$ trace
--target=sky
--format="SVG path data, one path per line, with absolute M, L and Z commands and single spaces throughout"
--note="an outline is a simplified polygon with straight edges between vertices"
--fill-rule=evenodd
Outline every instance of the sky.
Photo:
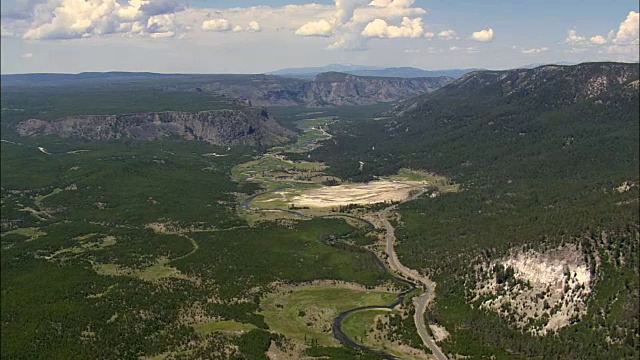
M 504 0 L 340 0 L 309 2 L 292 0 L 1 0 L 1 16 L 0 73 L 52 72 L 75 73 L 89 71 L 144 71 L 168 73 L 263 73 L 283 68 L 318 66 L 336 63 L 386 67 L 411 66 L 429 70 L 464 68 L 506 69 L 528 65 L 565 61 L 575 63 L 590 61 L 638 61 L 639 23 L 638 2 L 634 0 L 524 0 L 520 1 Z

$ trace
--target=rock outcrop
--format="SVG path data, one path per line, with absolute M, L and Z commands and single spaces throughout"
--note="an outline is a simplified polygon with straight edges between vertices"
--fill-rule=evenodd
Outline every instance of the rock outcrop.
M 204 85 L 203 89 L 217 93 L 224 96 L 250 100 L 254 105 L 267 106 L 296 106 L 319 107 L 365 105 L 386 102 L 393 102 L 407 99 L 436 90 L 450 83 L 454 79 L 447 77 L 419 78 L 364 77 L 335 72 L 318 74 L 313 81 L 297 79 L 291 79 L 274 76 L 266 76 L 250 81 L 232 84 L 220 81 Z
M 515 109 L 517 104 L 540 110 L 557 108 L 600 97 L 606 93 L 611 93 L 615 98 L 623 97 L 627 98 L 637 95 L 640 66 L 636 63 L 605 63 L 586 63 L 570 66 L 546 65 L 531 69 L 517 69 L 502 71 L 477 71 L 465 75 L 432 94 L 428 94 L 405 101 L 394 108 L 387 114 L 399 116 L 423 111 L 433 103 L 441 101 L 445 98 L 458 99 L 473 99 L 473 104 L 493 107 L 510 103 Z
M 75 138 L 89 140 L 102 140 L 121 139 L 144 140 L 169 139 L 173 138 L 202 141 L 217 145 L 272 145 L 284 142 L 292 138 L 294 134 L 280 126 L 274 118 L 264 109 L 248 107 L 236 110 L 216 110 L 196 112 L 166 112 L 113 115 L 96 115 L 70 116 L 55 120 L 30 119 L 19 123 L 16 130 L 20 136 L 35 136 L 52 135 L 68 138 Z

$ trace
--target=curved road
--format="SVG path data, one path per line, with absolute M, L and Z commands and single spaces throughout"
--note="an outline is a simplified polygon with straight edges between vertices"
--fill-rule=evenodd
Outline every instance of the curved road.
M 378 217 L 385 230 L 385 246 L 389 267 L 398 274 L 423 285 L 424 293 L 415 299 L 415 305 L 414 322 L 419 335 L 424 343 L 431 351 L 437 360 L 447 360 L 447 358 L 428 333 L 424 317 L 427 306 L 434 296 L 433 291 L 435 284 L 427 278 L 420 275 L 417 271 L 409 269 L 400 262 L 395 251 L 394 244 L 396 240 L 395 229 L 387 219 L 388 212 L 397 206 L 392 206 L 378 212 Z M 380 351 L 374 350 L 352 341 L 341 331 L 341 323 L 348 314 L 367 309 L 384 309 L 389 310 L 395 308 L 409 292 L 416 288 L 415 284 L 402 278 L 394 277 L 399 281 L 410 285 L 410 289 L 400 294 L 394 302 L 388 306 L 368 306 L 347 310 L 334 319 L 332 330 L 334 337 L 344 344 L 359 350 L 365 350 L 382 356 L 387 359 L 395 359 L 395 357 Z M 365 222 L 371 231 L 374 226 L 371 222 L 358 217 L 342 214 L 323 216 L 326 217 L 348 217 Z M 241 204 L 245 209 L 252 210 L 250 204 L 257 196 L 265 194 L 261 193 L 249 197 Z M 303 218 L 310 218 L 311 216 L 290 210 L 280 209 L 258 209 L 263 210 L 276 210 L 290 213 Z M 383 263 L 371 252 L 379 267 L 387 271 Z M 267 192 L 279 191 L 285 188 L 279 188 Z
M 428 333 L 424 319 L 424 314 L 428 304 L 433 298 L 433 293 L 434 283 L 427 278 L 421 276 L 414 270 L 409 269 L 400 262 L 395 251 L 394 244 L 396 240 L 394 227 L 390 223 L 387 218 L 387 213 L 394 207 L 389 207 L 379 212 L 378 216 L 386 231 L 385 239 L 386 241 L 386 252 L 388 256 L 388 262 L 391 269 L 402 275 L 424 285 L 424 293 L 415 299 L 415 303 L 416 307 L 414 315 L 414 321 L 418 332 L 424 343 L 432 352 L 435 357 L 439 360 L 447 360 L 447 358 Z
M 399 294 L 395 301 L 388 306 L 368 306 L 349 310 L 340 314 L 333 322 L 332 331 L 334 337 L 344 344 L 360 350 L 369 351 L 382 356 L 387 359 L 396 359 L 391 355 L 356 343 L 347 337 L 341 330 L 341 323 L 347 315 L 364 309 L 392 309 L 402 302 L 405 296 L 416 288 L 416 284 L 422 284 L 424 288 L 424 293 L 415 299 L 415 307 L 414 321 L 418 332 L 425 345 L 430 349 L 437 360 L 448 360 L 427 331 L 424 316 L 427 306 L 434 296 L 433 291 L 435 284 L 427 278 L 401 264 L 395 251 L 394 244 L 396 240 L 394 228 L 387 219 L 388 212 L 397 206 L 392 206 L 378 212 L 378 216 L 386 231 L 385 236 L 389 267 L 395 272 L 414 282 L 392 275 L 395 279 L 409 285 L 410 289 Z M 276 210 L 290 213 L 304 219 L 313 217 L 296 211 L 281 209 L 257 209 L 263 211 Z M 250 203 L 258 196 L 265 193 L 259 193 L 251 196 L 244 200 L 241 207 L 251 211 Z M 354 216 L 341 215 L 363 221 L 369 225 L 370 231 L 375 227 L 371 222 Z M 375 254 L 371 253 L 378 266 L 387 271 L 386 267 Z M 318 138 L 314 138 L 305 142 L 302 146 L 308 146 Z M 274 192 L 288 187 L 282 187 L 267 192 Z M 409 201 L 419 196 L 418 194 L 404 201 Z M 324 129 L 320 128 L 323 134 L 330 136 Z M 289 183 L 294 189 L 297 185 Z

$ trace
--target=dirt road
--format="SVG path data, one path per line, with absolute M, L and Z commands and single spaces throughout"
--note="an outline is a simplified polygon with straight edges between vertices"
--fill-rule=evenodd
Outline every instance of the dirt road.
M 394 244 L 396 240 L 394 228 L 387 219 L 388 213 L 392 208 L 388 208 L 379 212 L 378 216 L 386 231 L 385 239 L 386 241 L 386 252 L 388 256 L 388 262 L 391 269 L 398 273 L 423 285 L 424 289 L 424 293 L 413 301 L 416 306 L 414 317 L 414 321 L 418 332 L 424 343 L 432 352 L 438 360 L 447 360 L 447 358 L 442 352 L 435 342 L 428 333 L 424 319 L 424 315 L 427 306 L 434 296 L 433 291 L 435 284 L 427 278 L 421 275 L 415 270 L 409 269 L 400 262 L 395 251 Z

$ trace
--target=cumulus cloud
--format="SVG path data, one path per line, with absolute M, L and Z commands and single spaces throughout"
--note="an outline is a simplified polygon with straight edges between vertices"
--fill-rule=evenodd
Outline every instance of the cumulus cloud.
M 542 47 L 540 48 L 528 48 L 530 49 L 522 48 L 521 47 L 520 52 L 524 54 L 538 54 L 546 52 L 550 49 L 546 47 Z
M 601 46 L 609 44 L 606 48 L 606 52 L 610 54 L 621 55 L 628 55 L 619 57 L 623 60 L 637 59 L 639 48 L 639 31 L 640 24 L 639 17 L 640 13 L 634 11 L 630 11 L 625 18 L 619 25 L 617 30 L 611 30 L 607 36 L 597 35 L 590 37 L 588 41 L 583 37 L 578 35 L 575 29 L 569 31 L 565 43 L 573 45 L 569 52 L 574 53 L 586 52 L 590 46 Z
M 479 42 L 488 42 L 492 40 L 494 36 L 494 32 L 492 28 L 487 29 L 472 33 L 472 39 Z
M 638 47 L 628 46 L 613 45 L 608 47 L 607 48 L 607 53 L 617 55 L 629 55 L 631 59 L 635 59 L 637 62 L 638 56 Z M 626 59 L 628 58 L 622 57 Z
M 441 39 L 446 40 L 453 40 L 458 39 L 458 37 L 455 31 L 451 29 L 447 29 L 449 30 L 444 30 L 438 33 L 438 35 Z
M 354 51 L 363 51 L 367 49 L 367 38 L 362 37 L 359 33 L 349 32 L 344 32 L 332 43 L 326 49 L 336 50 L 337 49 L 341 50 Z
M 173 13 L 185 10 L 185 6 L 184 2 L 179 1 L 175 0 L 155 0 L 155 1 L 143 3 L 140 9 L 142 12 L 150 16 L 166 14 Z
M 324 19 L 320 19 L 322 20 L 307 23 L 305 24 L 295 31 L 295 34 L 301 36 L 315 36 L 328 37 L 333 34 L 333 25 Z
M 405 17 L 415 17 L 427 14 L 426 10 L 418 7 L 413 7 L 415 0 L 395 0 L 393 1 L 372 2 L 368 6 L 360 7 L 356 7 L 353 11 L 350 21 L 357 24 L 364 24 L 378 18 L 389 20 L 399 19 Z
M 590 42 L 595 45 L 603 45 L 607 43 L 607 39 L 605 37 L 598 35 L 596 35 L 590 38 Z
M 417 38 L 422 36 L 424 31 L 421 17 L 413 19 L 408 17 L 404 17 L 400 26 L 389 25 L 384 19 L 376 19 L 367 24 L 367 25 L 361 33 L 364 37 L 392 38 Z
M 113 0 L 50 0 L 35 5 L 32 16 L 32 23 L 29 29 L 24 33 L 23 38 L 28 40 L 80 38 L 120 33 L 155 36 L 160 37 L 173 33 L 173 20 L 171 12 L 179 8 L 176 3 L 171 1 L 131 0 L 126 4 Z
M 639 39 L 640 13 L 638 12 L 630 11 L 625 20 L 621 22 L 613 40 L 613 42 L 617 44 L 628 45 L 636 45 L 639 43 Z
M 435 34 L 432 32 L 425 32 L 423 36 L 424 36 L 424 38 L 430 39 L 434 38 Z
M 173 36 L 175 34 L 172 30 L 174 27 L 174 19 L 173 15 L 165 14 L 160 15 L 155 15 L 150 17 L 147 21 L 146 27 L 145 31 L 149 32 L 152 37 L 159 38 L 164 38 Z
M 246 29 L 246 31 L 253 32 L 259 32 L 261 31 L 261 27 L 259 23 L 255 21 L 251 21 L 248 25 Z
M 361 50 L 366 49 L 367 38 L 413 38 L 422 36 L 424 32 L 421 16 L 426 14 L 426 10 L 413 6 L 416 0 L 334 0 L 334 11 L 330 16 L 305 23 L 295 30 L 295 35 L 308 36 L 338 37 L 327 48 L 334 49 Z M 402 19 L 400 26 L 390 25 L 390 22 Z
M 579 36 L 576 29 L 570 29 L 569 31 L 568 29 L 568 34 L 565 40 L 565 43 L 570 44 L 583 44 L 586 40 L 584 36 Z
M 237 32 L 260 32 L 261 28 L 260 24 L 256 21 L 251 21 L 248 25 L 244 27 L 240 25 L 234 25 L 227 19 L 221 18 L 219 19 L 212 19 L 203 21 L 201 26 L 201 30 L 209 32 L 224 32 L 228 31 Z
M 212 20 L 207 20 L 203 22 L 201 26 L 201 30 L 206 31 L 220 32 L 224 31 L 228 31 L 232 29 L 230 22 L 226 19 L 210 19 Z

